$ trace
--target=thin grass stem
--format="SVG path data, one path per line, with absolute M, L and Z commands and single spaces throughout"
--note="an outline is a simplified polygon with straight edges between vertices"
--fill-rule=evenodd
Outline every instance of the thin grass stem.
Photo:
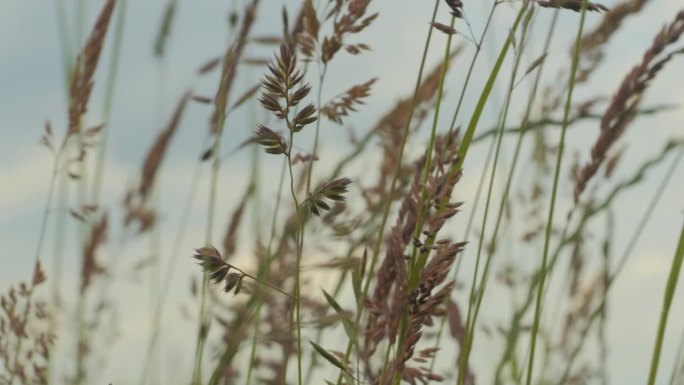
M 668 279 L 666 285 L 658 328 L 653 352 L 648 380 L 648 385 L 654 385 L 656 380 L 665 331 L 672 302 L 675 292 L 679 275 L 684 261 L 684 226 L 683 224 L 680 234 L 678 243 L 670 270 Z
M 531 332 L 530 343 L 530 351 L 527 371 L 526 384 L 529 385 L 532 383 L 536 345 L 536 340 L 539 329 L 542 307 L 542 299 L 547 271 L 548 256 L 554 217 L 558 186 L 565 144 L 565 137 L 567 129 L 575 83 L 575 75 L 577 71 L 579 63 L 581 48 L 581 40 L 584 27 L 585 16 L 587 10 L 588 0 L 583 0 L 583 3 L 577 35 L 574 49 L 572 67 L 570 73 L 567 95 L 564 112 L 564 123 L 561 132 L 555 168 L 550 204 L 546 226 L 544 242 L 544 248 L 541 265 L 539 272 L 540 280 L 536 296 L 535 313 Z

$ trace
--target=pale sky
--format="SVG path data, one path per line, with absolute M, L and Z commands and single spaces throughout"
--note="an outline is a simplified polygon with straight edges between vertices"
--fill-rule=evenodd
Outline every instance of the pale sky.
M 111 230 L 105 258 L 121 258 L 117 265 L 122 278 L 115 288 L 120 336 L 107 350 L 108 365 L 92 380 L 124 384 L 137 381 L 150 330 L 149 285 L 124 274 L 127 268 L 149 255 L 151 242 L 148 238 L 128 242 L 121 248 L 115 248 L 121 228 L 121 201 L 127 187 L 135 183 L 146 152 L 184 91 L 190 87 L 198 95 L 214 96 L 218 73 L 205 77 L 196 76 L 197 67 L 222 53 L 228 40 L 226 16 L 233 3 L 240 9 L 245 1 L 180 1 L 164 62 L 153 58 L 152 47 L 166 1 L 128 0 L 122 50 L 111 120 L 102 202 L 111 214 Z M 0 239 L 0 290 L 30 276 L 52 167 L 52 155 L 38 144 L 46 120 L 50 120 L 59 139 L 66 123 L 66 100 L 56 14 L 58 2 L 2 0 L 0 4 Z M 682 222 L 684 171 L 680 165 L 622 275 L 611 292 L 608 335 L 610 379 L 613 384 L 643 384 L 646 380 L 665 282 Z M 379 115 L 412 91 L 433 6 L 432 2 L 400 0 L 373 0 L 368 10 L 381 12 L 378 20 L 355 40 L 369 44 L 373 50 L 358 57 L 343 54 L 332 63 L 323 90 L 323 101 L 373 77 L 379 78 L 366 105 L 346 121 L 359 133 L 369 129 Z M 208 167 L 204 167 L 193 212 L 182 245 L 163 325 L 162 380 L 184 384 L 191 373 L 196 325 L 180 317 L 179 304 L 191 305 L 188 293 L 189 277 L 199 271 L 187 256 L 204 241 Z M 210 107 L 194 103 L 188 108 L 160 173 L 157 197 L 162 210 L 159 234 L 163 264 L 167 263 L 195 166 L 207 135 Z M 678 0 L 653 0 L 638 17 L 628 18 L 606 52 L 604 67 L 576 92 L 577 100 L 599 93 L 608 98 L 652 41 L 654 34 L 684 6 Z M 646 159 L 655 156 L 669 138 L 682 137 L 684 109 L 636 120 L 616 147 L 627 147 L 614 182 L 629 175 Z M 617 200 L 615 254 L 620 255 L 671 161 L 672 155 L 649 174 L 643 183 Z M 247 149 L 223 164 L 219 186 L 218 218 L 215 239 L 221 240 L 227 218 L 243 191 L 248 177 L 251 152 Z M 501 5 L 484 48 L 469 96 L 465 100 L 460 123 L 469 117 L 481 87 L 510 26 L 517 3 Z M 684 101 L 683 59 L 675 57 L 652 83 L 644 98 L 643 107 Z M 586 161 L 598 130 L 595 124 L 585 124 L 570 131 L 560 191 L 564 202 L 556 213 L 560 221 L 571 198 L 572 188 L 568 178 L 569 166 L 575 155 Z M 568 51 L 580 16 L 569 11 L 561 13 L 559 29 L 547 58 L 545 78 L 547 82 L 569 63 Z M 684 299 L 680 283 L 669 320 L 658 383 L 667 384 L 684 322 Z M 479 334 L 471 361 L 480 384 L 487 382 L 502 345 L 502 336 Z M 71 322 L 79 270 L 77 238 L 70 219 L 63 278 L 68 312 L 61 321 Z M 222 149 L 229 151 L 249 136 L 255 122 L 255 110 L 248 106 L 229 117 Z M 447 126 L 473 50 L 470 45 L 450 73 L 440 129 Z M 488 146 L 477 144 L 466 162 L 459 200 L 472 201 Z M 109 64 L 112 35 L 110 30 L 86 120 L 87 124 L 101 123 L 105 77 Z M 253 35 L 266 36 L 280 33 L 282 1 L 262 1 Z M 495 287 L 484 300 L 482 319 L 487 326 L 497 326 L 509 305 L 509 293 Z M 482 128 L 492 127 L 511 67 L 508 60 L 483 118 Z M 331 124 L 322 131 L 322 146 L 331 158 L 346 153 L 335 144 L 346 139 L 346 129 Z M 530 62 L 539 55 L 552 10 L 538 8 Z M 465 9 L 476 35 L 481 32 L 487 2 L 465 1 Z M 234 97 L 260 80 L 261 68 L 241 68 Z M 48 227 L 44 259 L 50 280 L 55 228 L 54 211 Z M 277 180 L 281 161 L 263 157 L 263 181 Z M 438 33 L 429 52 L 429 68 L 441 60 L 446 39 Z M 264 183 L 262 214 L 272 211 L 276 185 Z M 87 30 L 104 1 L 87 1 Z M 271 47 L 247 47 L 249 57 L 270 57 Z M 60 346 L 58 363 L 70 363 L 74 346 Z M 466 204 L 455 225 L 459 238 L 470 209 Z M 474 252 L 466 249 L 463 268 L 472 272 Z M 69 29 L 75 30 L 73 0 L 68 2 Z M 504 152 L 507 170 L 514 143 L 510 139 Z M 249 246 L 242 244 L 241 258 L 249 266 Z M 448 24 L 449 16 L 443 3 L 438 21 Z M 599 14 L 586 15 L 589 28 L 601 19 Z M 422 142 L 407 150 L 413 159 L 422 149 Z M 519 106 L 508 118 L 513 126 L 520 118 Z M 529 258 L 515 254 L 522 266 L 529 266 Z M 516 96 L 526 98 L 529 80 Z M 363 170 L 363 164 L 355 164 L 350 172 Z M 303 139 L 299 145 L 307 149 L 309 141 Z M 325 159 L 318 174 L 325 175 Z M 609 7 L 618 1 L 605 0 Z M 288 6 L 292 16 L 297 7 Z M 455 296 L 464 300 L 464 291 Z

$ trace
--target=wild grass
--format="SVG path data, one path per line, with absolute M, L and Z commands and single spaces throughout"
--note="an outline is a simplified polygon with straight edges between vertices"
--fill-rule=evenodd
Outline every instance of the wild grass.
M 648 225 L 669 183 L 675 180 L 684 149 L 684 136 L 660 137 L 661 151 L 647 154 L 628 135 L 676 106 L 650 103 L 648 90 L 659 83 L 662 70 L 681 59 L 684 7 L 665 24 L 648 45 L 638 47 L 641 57 L 612 89 L 594 89 L 591 80 L 610 62 L 606 56 L 610 41 L 619 41 L 632 16 L 647 13 L 646 1 L 626 0 L 605 4 L 583 0 L 484 1 L 484 13 L 473 3 L 456 0 L 435 0 L 422 49 L 385 62 L 414 61 L 419 72 L 404 74 L 406 94 L 373 121 L 375 93 L 383 88 L 383 74 L 348 74 L 349 84 L 337 90 L 344 55 L 362 63 L 376 48 L 366 42 L 389 3 L 375 0 L 298 1 L 276 9 L 268 2 L 248 0 L 227 5 L 229 38 L 217 59 L 200 58 L 196 77 L 216 80 L 209 98 L 189 87 L 179 96 L 171 115 L 152 140 L 134 182 L 124 188 L 118 203 L 102 200 L 114 99 L 127 17 L 125 0 L 107 0 L 89 25 L 85 2 L 76 2 L 74 32 L 67 22 L 68 8 L 62 1 L 55 10 L 66 76 L 67 120 L 62 138 L 49 119 L 40 143 L 54 155 L 47 199 L 37 230 L 31 282 L 6 288 L 0 316 L 0 384 L 88 383 L 126 381 L 130 375 L 103 379 L 100 375 L 107 361 L 113 315 L 135 303 L 115 291 L 126 280 L 120 266 L 131 262 L 125 255 L 149 241 L 152 258 L 135 261 L 133 273 L 147 272 L 149 333 L 137 343 L 141 365 L 134 369 L 140 385 L 165 382 L 199 384 L 426 384 L 430 383 L 565 384 L 614 382 L 609 333 L 615 322 L 609 305 L 617 283 L 632 285 L 623 273 Z M 193 175 L 177 175 L 189 189 L 174 237 L 163 237 L 159 227 L 167 218 L 161 198 L 181 194 L 161 187 L 181 130 L 206 126 L 188 111 L 205 104 L 211 108 Z M 684 380 L 681 361 L 674 362 L 671 373 L 662 373 L 663 346 L 676 347 L 664 334 L 682 325 L 671 317 L 684 253 L 682 232 L 670 267 L 652 354 L 642 354 L 640 372 L 650 385 L 667 376 L 673 385 Z M 149 38 L 155 60 L 163 65 L 174 35 L 184 33 L 173 22 L 183 8 L 173 0 L 161 11 L 158 32 Z M 62 277 L 67 223 L 76 226 L 80 271 L 77 293 L 65 293 Z M 161 375 L 164 349 L 179 335 L 193 335 L 194 346 L 181 349 L 183 364 L 171 375 Z M 633 189 L 651 197 L 637 222 L 616 221 Z M 85 125 L 94 88 L 104 94 L 101 124 Z M 185 328 L 169 330 L 171 301 L 188 306 Z M 193 279 L 187 299 L 169 297 L 179 270 Z M 57 215 L 53 255 L 45 251 L 49 219 Z M 246 180 L 229 173 L 246 164 L 233 158 L 251 150 Z M 276 35 L 262 35 L 260 20 L 272 19 L 279 14 Z M 574 39 L 564 39 L 557 30 L 561 19 L 573 23 Z M 191 213 L 199 213 L 202 237 L 189 230 Z M 109 74 L 98 76 L 102 53 L 110 53 Z M 235 202 L 226 202 L 224 184 L 237 191 Z M 569 140 L 591 138 L 591 144 L 573 148 Z M 658 170 L 666 170 L 659 186 L 651 182 Z M 221 218 L 227 218 L 222 240 L 217 240 Z M 568 47 L 569 56 L 558 59 L 558 46 Z M 73 360 L 55 356 L 52 351 L 71 352 Z M 261 74 L 242 90 L 243 83 L 254 72 Z M 430 65 L 430 52 L 440 52 L 436 65 Z M 491 49 L 492 61 L 482 57 L 484 48 Z M 251 108 L 252 122 L 239 113 Z M 667 207 L 674 217 L 680 207 Z M 140 284 L 126 284 L 144 293 Z

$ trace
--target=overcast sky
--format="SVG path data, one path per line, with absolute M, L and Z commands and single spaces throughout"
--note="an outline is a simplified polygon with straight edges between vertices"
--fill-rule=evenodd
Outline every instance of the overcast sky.
M 46 119 L 51 121 L 58 139 L 63 135 L 67 119 L 65 89 L 55 3 L 41 0 L 0 0 L 0 245 L 0 290 L 30 276 L 52 168 L 52 156 L 38 144 Z M 229 38 L 226 18 L 234 3 L 240 10 L 244 1 L 180 1 L 164 61 L 155 59 L 152 48 L 166 0 L 129 0 L 111 120 L 102 202 L 113 214 L 109 253 L 115 246 L 120 227 L 120 203 L 127 187 L 134 185 L 147 150 L 185 90 L 208 96 L 215 94 L 218 73 L 199 78 L 195 71 L 208 60 L 223 54 Z M 609 335 L 611 381 L 616 384 L 643 384 L 646 378 L 665 282 L 682 222 L 684 169 L 679 167 L 612 294 Z M 356 57 L 345 55 L 332 63 L 323 90 L 323 101 L 375 76 L 379 78 L 366 105 L 346 123 L 363 133 L 377 117 L 412 90 L 433 6 L 432 1 L 374 0 L 368 8 L 381 13 L 376 22 L 355 41 L 370 44 L 372 51 Z M 163 327 L 165 339 L 162 356 L 163 379 L 174 382 L 191 372 L 196 324 L 182 320 L 178 308 L 181 303 L 189 304 L 188 281 L 198 268 L 188 262 L 187 255 L 204 241 L 208 169 L 202 169 L 200 186 L 183 243 Z M 209 107 L 191 103 L 160 174 L 157 196 L 162 212 L 159 234 L 162 256 L 170 255 L 184 203 L 189 195 L 192 174 L 208 132 Z M 679 0 L 652 0 L 640 15 L 628 19 L 607 50 L 604 67 L 592 77 L 590 84 L 577 89 L 577 100 L 597 93 L 609 97 L 632 66 L 636 64 L 658 30 L 684 6 Z M 149 286 L 122 275 L 127 281 L 117 286 L 120 338 L 109 348 L 107 370 L 94 378 L 101 382 L 126 383 L 137 380 L 149 332 Z M 669 138 L 683 136 L 684 112 L 680 109 L 652 117 L 637 119 L 619 145 L 627 147 L 618 175 L 627 176 L 645 159 L 655 156 Z M 616 204 L 616 250 L 620 254 L 667 169 L 672 156 Z M 249 174 L 250 151 L 243 151 L 223 164 L 219 185 L 218 220 L 215 238 L 220 240 L 227 218 L 242 192 Z M 684 102 L 683 59 L 675 58 L 657 77 L 645 95 L 643 106 Z M 547 82 L 568 64 L 570 43 L 576 33 L 578 14 L 561 12 L 559 30 L 545 63 Z M 491 30 L 471 91 L 482 85 L 511 23 L 511 14 L 520 4 L 502 5 Z M 660 384 L 668 379 L 684 320 L 684 301 L 681 284 L 674 301 L 661 362 Z M 256 122 L 255 109 L 245 107 L 229 117 L 223 146 L 226 153 L 248 137 Z M 109 34 L 86 120 L 88 125 L 102 122 L 105 75 L 108 70 L 112 38 Z M 69 230 L 63 280 L 67 305 L 73 305 L 79 268 L 76 234 Z M 282 1 L 263 0 L 253 35 L 268 36 L 280 34 Z M 485 382 L 502 338 L 479 338 L 472 360 L 479 379 Z M 597 125 L 584 125 L 570 131 L 566 166 L 575 155 L 587 160 L 590 144 L 597 134 Z M 488 146 L 476 145 L 465 166 L 462 201 L 475 191 Z M 453 106 L 473 49 L 469 46 L 449 74 L 445 106 Z M 150 240 L 136 240 L 118 249 L 124 256 L 119 266 L 121 272 L 149 254 Z M 322 146 L 332 159 L 345 153 L 336 143 L 346 140 L 347 130 L 338 126 L 323 127 Z M 532 48 L 539 56 L 552 10 L 538 9 Z M 465 9 L 476 35 L 482 31 L 486 1 L 465 1 Z M 481 126 L 491 127 L 504 95 L 504 82 L 498 82 Z M 496 320 L 507 297 L 491 295 L 485 299 L 483 320 Z M 240 68 L 237 90 L 244 90 L 258 82 L 262 69 Z M 54 214 L 49 224 L 44 257 L 49 279 L 55 230 Z M 430 68 L 442 58 L 445 39 L 438 33 L 428 57 Z M 278 177 L 281 163 L 264 157 L 264 182 Z M 87 1 L 87 31 L 104 1 Z M 269 58 L 271 47 L 247 47 L 249 57 Z M 560 191 L 568 203 L 572 190 L 566 169 Z M 465 100 L 463 121 L 476 103 L 476 91 Z M 68 4 L 69 30 L 76 31 L 73 4 Z M 265 183 L 264 197 L 272 197 L 276 190 L 276 185 Z M 61 359 L 67 362 L 73 347 L 60 347 Z M 463 254 L 465 270 L 470 268 L 475 253 Z M 443 4 L 438 21 L 448 23 L 450 18 Z M 586 21 L 590 27 L 600 20 L 600 15 L 589 14 Z M 265 199 L 262 213 L 271 212 L 273 199 Z M 412 156 L 420 153 L 421 145 L 407 149 Z M 522 84 L 521 99 L 531 84 Z M 502 75 L 502 80 L 510 70 L 510 60 Z M 449 123 L 446 118 L 439 121 L 443 129 Z M 510 156 L 514 147 L 509 144 L 505 154 Z M 609 8 L 618 1 L 605 0 Z M 293 16 L 297 7 L 287 6 Z M 468 206 L 460 216 L 467 218 Z

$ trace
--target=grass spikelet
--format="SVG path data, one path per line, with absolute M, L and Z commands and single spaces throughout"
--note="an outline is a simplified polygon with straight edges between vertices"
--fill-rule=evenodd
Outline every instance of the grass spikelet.
M 205 246 L 194 250 L 196 251 L 192 256 L 202 268 L 203 272 L 207 273 L 211 283 L 216 285 L 223 282 L 225 286 L 223 290 L 226 294 L 233 290 L 236 296 L 240 291 L 242 286 L 242 280 L 247 277 L 259 283 L 283 294 L 293 299 L 296 299 L 292 295 L 252 275 L 245 272 L 239 268 L 225 261 L 218 250 L 212 246 Z
M 255 133 L 256 138 L 255 139 L 256 142 L 265 147 L 265 151 L 270 154 L 278 155 L 279 154 L 285 154 L 288 152 L 288 148 L 287 144 L 282 136 L 276 133 L 267 127 L 262 125 L 259 125 Z
M 463 16 L 463 2 L 460 0 L 445 0 L 446 4 L 450 8 L 451 12 L 450 12 L 453 17 L 458 18 L 462 18 Z
M 583 0 L 550 0 L 546 1 L 542 0 L 537 0 L 536 3 L 540 6 L 546 8 L 559 8 L 568 9 L 577 12 L 581 12 L 583 5 Z M 599 12 L 600 11 L 608 12 L 609 10 L 607 7 L 599 3 L 587 2 L 587 10 Z
M 345 199 L 344 195 L 347 191 L 351 180 L 347 178 L 340 178 L 326 183 L 310 194 L 305 203 L 313 215 L 320 216 L 320 210 L 328 211 L 331 207 L 322 198 L 326 198 L 330 200 L 339 202 Z
M 377 78 L 373 78 L 364 83 L 356 85 L 347 90 L 345 93 L 330 101 L 325 106 L 321 108 L 321 114 L 325 116 L 332 121 L 339 124 L 343 123 L 342 118 L 348 116 L 350 111 L 356 111 L 355 106 L 364 104 L 363 99 L 369 96 L 372 85 L 376 82 Z

